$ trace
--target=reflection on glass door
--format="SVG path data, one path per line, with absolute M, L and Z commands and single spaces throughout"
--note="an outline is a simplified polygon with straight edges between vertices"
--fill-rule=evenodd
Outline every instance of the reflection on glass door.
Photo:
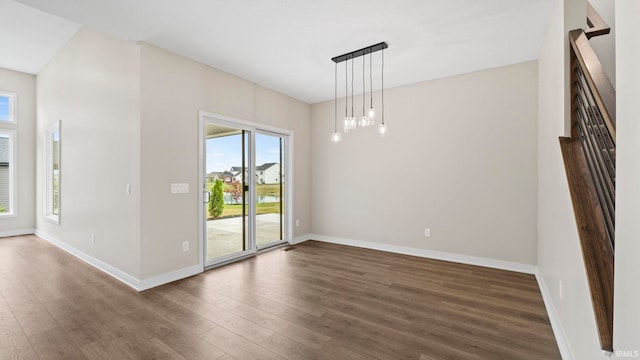
M 205 157 L 206 167 L 204 186 L 206 207 L 205 212 L 205 254 L 206 266 L 226 262 L 246 255 L 256 251 L 252 243 L 250 233 L 249 217 L 250 211 L 249 180 L 250 138 L 251 132 L 207 122 L 206 127 Z
M 258 248 L 263 248 L 283 242 L 285 238 L 284 213 L 284 190 L 285 182 L 284 143 L 285 139 L 281 135 L 265 132 L 257 132 L 255 138 L 256 165 L 255 170 L 256 208 L 256 240 Z

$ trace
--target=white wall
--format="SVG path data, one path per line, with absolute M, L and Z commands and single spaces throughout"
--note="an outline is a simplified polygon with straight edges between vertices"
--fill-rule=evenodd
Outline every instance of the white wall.
M 15 126 L 9 125 L 3 126 L 3 129 L 17 130 L 17 163 L 12 164 L 17 170 L 15 187 L 17 196 L 14 203 L 16 208 L 16 216 L 6 217 L 0 217 L 0 236 L 7 236 L 26 233 L 32 233 L 35 228 L 35 134 L 36 120 L 35 113 L 36 87 L 35 76 L 19 72 L 4 69 L 0 69 L 0 90 L 17 93 L 17 106 L 16 110 L 17 122 Z
M 569 1 L 557 0 L 554 5 L 538 64 L 539 103 L 538 108 L 538 267 L 544 292 L 548 295 L 547 311 L 559 322 L 560 327 L 554 329 L 566 343 L 560 343 L 565 359 L 600 359 L 601 354 L 598 336 L 578 234 L 558 139 L 565 135 L 568 111 L 562 99 L 568 91 L 567 71 L 568 57 L 568 30 L 584 27 L 585 4 L 578 1 Z M 560 282 L 564 291 L 560 296 Z
M 199 264 L 198 213 L 198 111 L 205 111 L 294 131 L 294 159 L 295 165 L 294 182 L 294 218 L 300 219 L 300 227 L 296 228 L 294 236 L 308 234 L 310 224 L 309 196 L 310 186 L 310 106 L 306 104 L 239 78 L 156 47 L 141 43 L 141 179 L 142 183 L 141 236 L 141 280 Z M 188 183 L 191 190 L 189 194 L 171 195 L 169 191 L 171 182 Z M 182 252 L 182 241 L 189 241 L 191 252 Z
M 373 128 L 361 129 L 343 136 L 343 141 L 337 144 L 329 142 L 334 125 L 334 101 L 312 105 L 312 194 L 313 234 L 438 251 L 525 264 L 536 264 L 536 170 L 537 68 L 535 61 L 518 64 L 385 90 L 385 121 L 390 132 L 382 139 Z M 431 238 L 424 238 L 425 228 L 431 228 Z M 357 99 L 355 109 L 362 109 Z
M 38 117 L 37 138 L 37 227 L 39 232 L 106 263 L 131 276 L 138 277 L 140 252 L 139 243 L 139 147 L 139 46 L 86 29 L 80 30 L 37 76 Z M 47 126 L 57 120 L 61 120 L 61 204 L 59 225 L 50 222 L 43 217 L 44 161 L 44 133 Z M 132 194 L 126 195 L 126 184 L 131 184 Z M 91 242 L 91 233 L 95 234 L 95 243 Z
M 615 13 L 614 9 L 615 5 L 615 0 L 588 0 L 611 29 L 610 34 L 595 37 L 590 39 L 590 43 L 598 57 L 608 78 L 609 78 L 614 87 L 616 87 L 616 68 L 615 45 L 616 30 L 615 21 Z
M 618 156 L 617 160 L 616 217 L 616 239 L 614 317 L 614 351 L 635 351 L 636 357 L 640 356 L 640 310 L 638 305 L 640 297 L 640 224 L 637 219 L 640 212 L 640 193 L 638 189 L 640 182 L 640 164 L 638 158 L 640 151 L 640 68 L 637 63 L 640 58 L 640 43 L 638 36 L 638 20 L 640 16 L 640 3 L 636 0 L 616 0 L 616 15 L 618 31 L 616 40 L 617 58 L 617 150 Z

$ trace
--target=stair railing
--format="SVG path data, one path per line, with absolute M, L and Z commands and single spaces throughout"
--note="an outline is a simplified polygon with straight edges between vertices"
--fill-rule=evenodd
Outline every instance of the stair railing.
M 616 163 L 615 92 L 596 55 L 588 41 L 587 34 L 582 30 L 570 31 L 571 60 L 572 137 L 578 137 L 581 141 L 583 151 L 587 162 L 588 168 L 596 190 L 597 197 L 603 216 L 606 233 L 612 248 L 615 248 L 615 171 Z

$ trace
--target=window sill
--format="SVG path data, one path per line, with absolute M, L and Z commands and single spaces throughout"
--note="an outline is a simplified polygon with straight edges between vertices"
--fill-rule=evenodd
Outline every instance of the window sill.
M 43 217 L 48 221 L 54 224 L 59 225 L 60 223 L 59 215 L 57 216 L 51 215 L 47 215 Z

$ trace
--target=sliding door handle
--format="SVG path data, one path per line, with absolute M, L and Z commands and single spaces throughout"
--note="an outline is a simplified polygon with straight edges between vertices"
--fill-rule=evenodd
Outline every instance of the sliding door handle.
M 206 201 L 205 199 L 204 203 L 206 204 L 210 202 L 211 197 L 211 193 L 208 191 L 204 191 Z

